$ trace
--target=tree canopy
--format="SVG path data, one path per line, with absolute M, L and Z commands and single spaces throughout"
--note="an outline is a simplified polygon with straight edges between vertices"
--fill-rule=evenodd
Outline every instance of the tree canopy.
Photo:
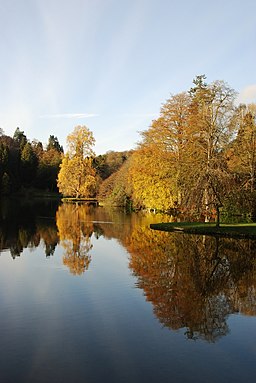
M 58 186 L 59 190 L 63 195 L 78 198 L 87 198 L 94 197 L 96 192 L 96 172 L 92 165 L 94 154 L 92 147 L 95 141 L 92 132 L 85 126 L 77 126 L 71 134 L 67 138 L 67 142 L 68 150 L 66 154 L 63 158 L 58 176 Z

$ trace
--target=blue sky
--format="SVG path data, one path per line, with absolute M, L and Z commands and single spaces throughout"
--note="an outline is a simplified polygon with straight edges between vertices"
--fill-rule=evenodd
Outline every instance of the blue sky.
M 18 126 L 31 140 L 35 138 L 46 144 L 50 134 L 57 136 L 61 144 L 65 146 L 66 137 L 76 125 L 86 125 L 93 133 L 96 140 L 95 150 L 98 155 L 110 150 L 126 150 L 134 148 L 140 137 L 138 132 L 147 129 L 158 114 L 162 103 L 173 94 L 189 90 L 196 75 L 206 74 L 208 82 L 222 79 L 239 93 L 239 102 L 256 102 L 256 0 L 83 0 L 0 0 L 0 23 L 1 27 L 0 42 L 1 55 L 0 66 L 0 127 L 11 137 Z

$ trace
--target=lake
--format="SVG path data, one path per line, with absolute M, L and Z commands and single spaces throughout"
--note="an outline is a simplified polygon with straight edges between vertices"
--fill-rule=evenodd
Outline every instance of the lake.
M 75 204 L 59 204 L 53 201 L 20 203 L 13 201 L 1 201 L 0 216 L 0 346 L 0 382 L 6 383 L 69 382 L 76 383 L 129 382 L 215 382 L 255 382 L 256 370 L 256 242 L 251 240 L 239 240 L 154 231 L 149 228 L 150 223 L 171 220 L 169 216 L 137 213 L 127 214 L 121 210 Z

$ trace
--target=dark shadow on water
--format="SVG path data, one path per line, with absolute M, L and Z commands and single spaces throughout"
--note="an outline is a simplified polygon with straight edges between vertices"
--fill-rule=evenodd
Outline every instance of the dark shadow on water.
M 55 221 L 56 212 L 58 208 L 58 201 L 54 200 L 29 200 L 23 199 L 21 200 L 13 198 L 14 199 L 0 199 L 0 252 L 9 249 L 13 258 L 20 256 L 24 248 L 31 247 L 37 247 L 40 243 L 41 239 L 44 243 L 46 256 L 54 255 L 53 254 L 58 241 L 57 229 Z

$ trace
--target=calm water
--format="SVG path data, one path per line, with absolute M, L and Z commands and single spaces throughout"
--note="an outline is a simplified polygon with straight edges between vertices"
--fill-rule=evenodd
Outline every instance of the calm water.
M 163 220 L 162 216 L 131 214 L 83 205 L 44 203 L 18 205 L 15 201 L 7 203 L 2 201 L 0 212 L 0 381 L 5 383 L 70 382 L 112 382 L 176 382 L 256 382 L 256 243 L 252 241 L 224 239 L 157 232 L 149 229 L 149 223 Z

